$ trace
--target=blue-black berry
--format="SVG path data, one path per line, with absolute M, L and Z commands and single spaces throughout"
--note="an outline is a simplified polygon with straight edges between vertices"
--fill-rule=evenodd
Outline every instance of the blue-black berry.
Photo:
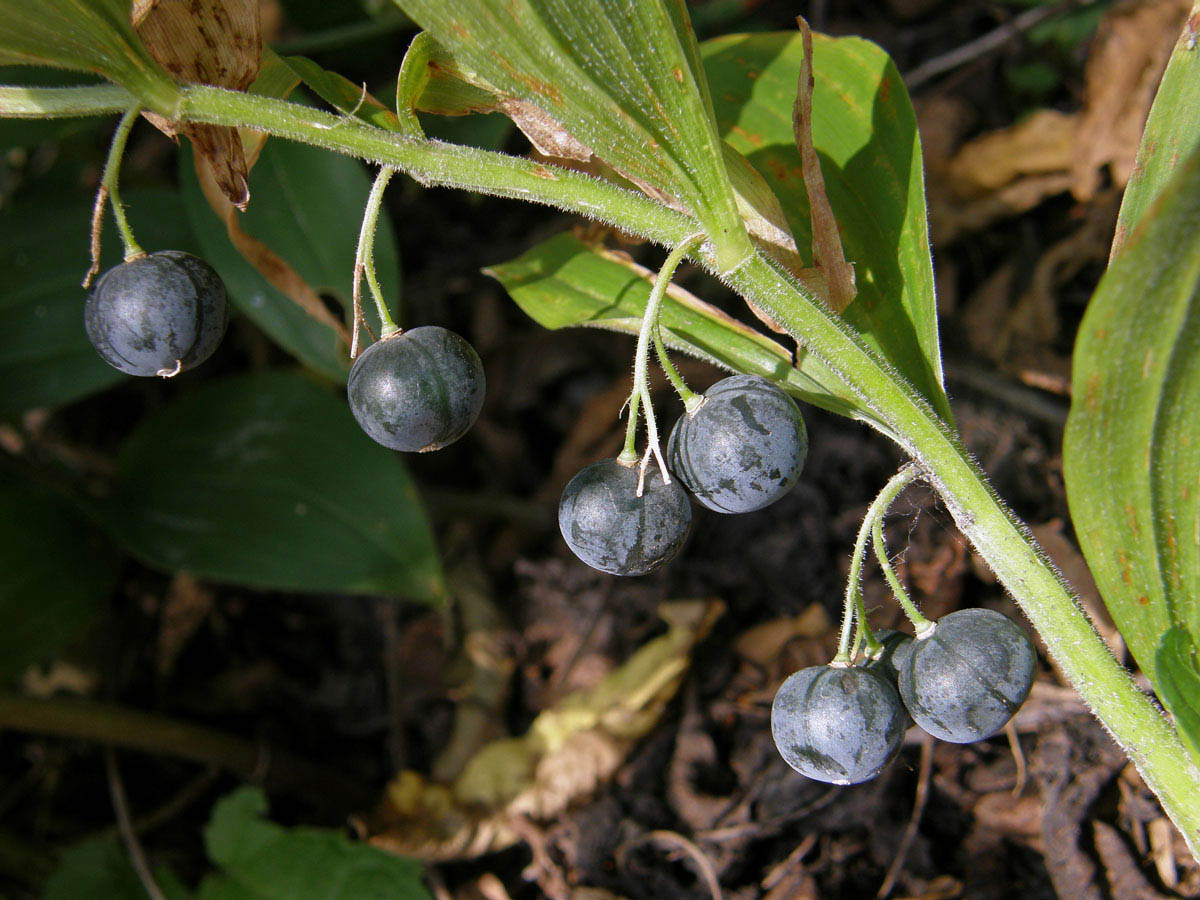
M 123 372 L 136 376 L 173 375 L 192 368 L 208 359 L 219 344 L 227 326 L 229 301 L 225 286 L 213 268 L 197 257 L 180 251 L 160 251 L 121 263 L 103 274 L 95 284 L 85 303 L 85 328 L 90 342 L 106 363 Z
M 845 785 L 866 781 L 877 775 L 896 755 L 907 726 L 907 717 L 895 688 L 878 675 L 862 667 L 840 667 L 828 665 L 805 668 L 791 675 L 778 690 L 772 706 L 771 719 L 772 733 L 777 749 L 791 767 L 807 777 L 832 784 Z
M 931 634 L 907 644 L 895 657 L 900 695 L 916 723 L 929 733 L 947 742 L 966 743 L 986 738 L 1002 729 L 1028 696 L 1036 671 L 1036 653 L 1024 631 L 1002 614 L 988 609 L 965 609 L 940 618 Z
M 475 422 L 485 397 L 485 376 L 481 362 L 474 348 L 458 334 L 437 326 L 423 326 L 380 340 L 362 352 L 352 366 L 347 385 L 349 405 L 360 426 L 375 441 L 391 449 L 410 452 L 437 450 L 460 438 Z
M 796 484 L 806 456 L 808 443 L 804 421 L 794 401 L 778 387 L 759 376 L 735 375 L 719 381 L 705 392 L 703 404 L 678 419 L 668 441 L 668 456 L 672 470 L 703 505 L 722 513 L 743 513 L 760 509 L 780 499 Z
M 647 471 L 642 495 L 638 496 L 639 471 L 637 465 L 627 466 L 614 459 L 606 459 L 585 467 L 566 486 L 559 503 L 559 525 L 563 537 L 576 556 L 592 567 L 611 574 L 632 576 L 644 574 L 671 560 L 684 544 L 691 525 L 691 508 L 687 493 L 673 480 L 666 484 L 657 471 Z

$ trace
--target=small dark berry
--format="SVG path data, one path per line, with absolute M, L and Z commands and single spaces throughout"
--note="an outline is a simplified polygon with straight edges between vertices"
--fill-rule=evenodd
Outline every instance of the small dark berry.
M 875 632 L 875 637 L 882 645 L 882 649 L 862 663 L 865 668 L 878 674 L 894 686 L 898 679 L 898 659 L 906 654 L 914 639 L 911 635 L 889 629 L 883 629 Z
M 616 575 L 642 575 L 671 560 L 684 544 L 691 525 L 691 509 L 687 494 L 674 480 L 666 484 L 657 470 L 646 472 L 642 497 L 637 495 L 639 476 L 638 467 L 621 464 L 615 459 L 607 459 L 589 465 L 577 474 L 566 486 L 559 504 L 559 528 L 569 547 L 581 560 L 596 569 Z
M 828 665 L 805 668 L 790 676 L 779 689 L 772 705 L 771 720 L 772 734 L 778 751 L 794 770 L 812 779 L 839 785 L 860 783 L 876 776 L 897 754 L 907 723 L 907 717 L 895 688 L 873 672 L 861 667 L 837 667 Z
M 361 353 L 352 366 L 347 385 L 350 408 L 361 427 L 375 441 L 391 449 L 409 452 L 423 452 L 442 448 L 460 438 L 474 423 L 484 402 L 485 376 L 481 362 L 473 347 L 458 334 L 437 326 L 422 326 L 376 342 Z
M 105 272 L 91 290 L 85 305 L 85 328 L 90 341 L 102 359 L 118 370 L 136 376 L 172 375 L 193 368 L 209 358 L 220 343 L 228 322 L 228 296 L 224 284 L 211 266 L 193 255 L 179 251 L 160 251 L 125 262 Z
M 988 609 L 965 609 L 941 617 L 931 634 L 916 640 L 895 657 L 900 693 L 915 722 L 930 734 L 948 742 L 967 743 L 987 738 L 1004 727 L 1028 696 L 1036 671 L 1036 652 L 1023 630 L 1002 614 Z
M 704 506 L 722 513 L 743 513 L 760 509 L 783 497 L 797 483 L 807 452 L 807 433 L 801 413 L 793 400 L 777 386 L 759 376 L 739 375 L 722 379 L 706 391 L 702 405 L 678 419 L 668 441 L 668 456 L 672 470 Z

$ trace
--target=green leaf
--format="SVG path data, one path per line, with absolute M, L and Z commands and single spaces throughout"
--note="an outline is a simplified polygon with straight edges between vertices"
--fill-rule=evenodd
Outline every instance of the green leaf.
M 264 819 L 268 801 L 259 788 L 242 788 L 217 803 L 204 840 L 210 857 L 224 872 L 208 876 L 201 884 L 197 900 L 432 900 L 422 881 L 422 868 L 411 860 L 389 854 L 366 844 L 352 842 L 338 831 L 302 827 L 287 829 Z
M 114 385 L 127 377 L 102 361 L 88 341 L 82 322 L 86 292 L 79 284 L 89 265 L 90 201 L 74 199 L 48 201 L 36 195 L 0 212 L 0 272 L 4 273 L 4 288 L 0 292 L 0 418 L 9 417 L 33 408 L 61 406 Z M 131 190 L 124 194 L 130 221 L 137 234 L 152 236 L 158 248 L 195 251 L 195 241 L 187 225 L 178 195 L 170 190 Z M 102 271 L 121 262 L 121 244 L 109 215 L 103 233 Z
M 596 327 L 637 335 L 652 285 L 653 273 L 588 245 L 566 232 L 532 248 L 519 258 L 486 270 L 502 283 L 517 304 L 542 326 L 551 329 L 578 326 Z M 789 350 L 674 286 L 668 291 L 660 316 L 664 339 L 671 348 L 730 370 L 758 374 L 774 380 L 798 398 L 843 415 L 854 416 L 858 401 L 826 370 L 806 355 L 793 367 Z
M 1176 45 L 1159 86 L 1149 115 L 1135 162 L 1135 167 L 1122 199 L 1113 245 L 1113 256 L 1119 251 L 1175 172 L 1180 162 L 1186 160 L 1200 143 L 1200 116 L 1195 115 L 1200 106 L 1200 52 L 1189 48 L 1189 30 L 1187 24 Z M 1200 1 L 1193 6 L 1193 16 L 1200 15 Z
M 251 203 L 239 220 L 243 231 L 262 242 L 291 266 L 313 289 L 336 299 L 348 314 L 351 307 L 353 271 L 357 238 L 371 181 L 358 161 L 316 148 L 280 140 L 268 140 L 250 174 Z M 344 381 L 349 368 L 348 349 L 330 326 L 315 319 L 271 283 L 236 250 L 229 238 L 225 227 L 206 202 L 195 172 L 189 147 L 181 155 L 181 179 L 187 215 L 206 258 L 215 267 L 228 287 L 232 302 L 276 342 L 314 370 L 338 382 Z M 376 238 L 375 259 L 378 275 L 387 298 L 399 297 L 399 263 L 393 230 L 386 216 L 381 216 Z M 380 330 L 374 311 L 368 303 L 364 312 L 376 333 Z
M 72 846 L 63 854 L 59 867 L 47 882 L 43 900 L 149 900 L 149 896 L 140 881 L 123 848 L 115 837 L 89 839 Z M 164 867 L 155 871 L 155 881 L 169 900 L 185 900 L 189 895 L 173 872 Z
M 921 152 L 912 105 L 896 68 L 884 51 L 863 39 L 814 36 L 813 136 L 831 205 L 840 226 L 846 257 L 855 265 L 858 296 L 842 315 L 865 339 L 914 384 L 944 418 L 952 419 L 943 384 L 930 247 L 928 238 Z M 792 110 L 803 49 L 798 32 L 719 36 L 701 46 L 721 136 L 756 168 L 780 200 L 805 265 L 812 266 L 809 209 L 792 127 Z
M 231 378 L 204 385 L 142 423 L 120 452 L 113 494 L 98 510 L 116 540 L 149 565 L 169 571 L 184 570 L 205 578 L 269 589 L 393 594 L 425 602 L 440 602 L 445 590 L 431 532 L 414 485 L 399 457 L 366 438 L 342 399 L 299 375 L 268 373 Z
M 1200 423 L 1195 411 L 1200 408 L 1200 150 L 1195 150 L 1166 185 L 1125 248 L 1114 259 L 1095 292 L 1079 328 L 1073 363 L 1073 399 L 1064 441 L 1064 472 L 1070 509 L 1079 541 L 1109 610 L 1140 667 L 1158 685 L 1156 653 L 1161 636 L 1173 625 L 1185 626 L 1195 638 L 1200 632 Z
M 114 590 L 121 563 L 110 544 L 70 503 L 47 491 L 23 484 L 0 481 L 0 676 L 4 679 L 22 670 L 27 665 L 50 656 L 88 625 L 100 606 Z
M 1200 767 L 1200 662 L 1196 645 L 1191 636 L 1184 628 L 1175 625 L 1164 635 L 1156 655 L 1159 695 L 1174 718 L 1177 728 L 1196 764 Z
M 448 4 L 441 0 L 397 0 L 400 6 L 487 89 L 540 110 L 609 165 L 636 182 L 674 198 L 697 217 L 714 245 L 719 267 L 728 272 L 752 251 L 724 166 L 692 34 L 681 0 L 652 0 L 631 4 L 617 0 L 480 0 L 467 4 Z
M 131 4 L 126 0 L 0 0 L 0 65 L 13 64 L 42 65 L 97 73 L 128 88 L 148 107 L 168 117 L 174 117 L 179 91 L 173 80 L 151 56 L 133 30 L 130 19 Z

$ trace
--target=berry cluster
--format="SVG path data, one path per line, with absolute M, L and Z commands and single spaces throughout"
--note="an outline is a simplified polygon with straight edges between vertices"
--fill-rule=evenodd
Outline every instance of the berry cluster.
M 677 480 L 644 476 L 635 460 L 607 459 L 586 467 L 569 482 L 559 504 L 559 526 L 566 543 L 581 560 L 599 570 L 618 575 L 642 575 L 670 561 L 681 549 L 691 527 L 691 508 L 681 482 L 705 506 L 722 513 L 742 513 L 763 508 L 784 496 L 796 484 L 807 453 L 807 431 L 796 403 L 778 387 L 758 376 L 736 375 L 717 382 L 675 424 L 668 442 L 669 465 Z
M 1029 695 L 1036 669 L 1036 654 L 1026 634 L 1007 617 L 988 609 L 965 609 L 945 616 L 917 639 L 894 631 L 877 635 L 879 646 L 863 664 L 849 666 L 834 664 L 804 668 L 784 681 L 771 707 L 772 736 L 781 755 L 796 771 L 815 780 L 842 785 L 858 783 L 874 777 L 897 755 L 903 734 L 912 722 L 939 739 L 962 744 L 987 738 L 1001 730 Z

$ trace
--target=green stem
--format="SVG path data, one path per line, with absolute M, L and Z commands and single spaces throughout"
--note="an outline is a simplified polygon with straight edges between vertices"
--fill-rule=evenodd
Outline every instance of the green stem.
M 1129 756 L 1200 859 L 1200 774 L 1170 722 L 1110 653 L 1071 592 L 1023 524 L 1002 503 L 951 427 L 936 414 L 931 405 L 854 331 L 802 285 L 761 254 L 753 254 L 724 278 L 736 292 L 783 324 L 803 348 L 828 367 L 862 403 L 864 415 L 918 461 L 962 531 L 1024 611 L 1060 668 Z M 182 88 L 181 120 L 247 127 L 402 169 L 419 181 L 547 204 L 601 221 L 665 246 L 675 246 L 697 230 L 697 222 L 640 194 L 567 170 L 487 151 L 397 136 L 360 122 L 343 120 L 293 103 L 201 86 Z M 0 113 L 45 116 L 84 115 L 111 112 L 115 89 L 0 88 Z M 720 271 L 707 244 L 699 252 L 709 271 Z
M 651 291 L 643 314 L 635 351 L 634 380 L 630 403 L 631 419 L 635 412 L 633 395 L 640 396 L 644 410 L 649 448 L 657 459 L 664 483 L 669 483 L 670 477 L 660 447 L 656 420 L 651 403 L 648 375 L 648 360 L 652 336 L 658 331 L 658 319 L 667 289 L 675 272 L 685 256 L 704 239 L 704 234 L 698 233 L 687 237 L 671 251 L 662 265 Z
M 354 329 L 355 339 L 351 341 L 355 346 L 361 311 L 358 299 L 360 289 L 359 272 L 364 274 L 381 322 L 381 340 L 401 331 L 390 315 L 377 278 L 373 255 L 376 229 L 384 192 L 396 169 L 385 165 L 380 170 L 371 188 L 362 222 L 356 255 L 355 274 L 355 317 Z
M 120 167 L 129 134 L 141 111 L 140 105 L 134 104 L 127 109 L 120 121 L 112 139 L 101 182 L 101 190 L 107 192 L 118 230 L 124 246 L 126 260 L 145 255 L 145 252 L 137 242 L 126 217 L 124 206 L 120 198 L 118 184 Z
M 670 358 L 662 337 L 661 328 L 656 325 L 653 335 L 654 349 L 660 365 L 688 412 L 693 411 L 702 401 L 702 397 L 689 389 L 684 379 Z
M 877 561 L 897 600 L 914 627 L 916 638 L 926 637 L 934 629 L 934 623 L 923 616 L 916 607 L 900 580 L 890 560 L 883 531 L 883 514 L 872 525 L 873 546 Z
M 622 452 L 617 458 L 618 462 L 624 465 L 634 465 L 639 459 L 636 447 L 636 442 L 638 418 L 638 413 L 641 399 L 641 395 L 635 390 L 630 396 L 627 402 L 628 408 L 628 415 L 625 440 Z
M 868 624 L 865 612 L 865 603 L 861 591 L 861 573 L 865 558 L 867 541 L 874 523 L 881 520 L 896 498 L 919 474 L 917 467 L 911 463 L 905 465 L 886 483 L 867 510 L 859 529 L 852 553 L 845 592 L 843 617 L 837 653 L 832 663 L 840 665 L 849 665 L 853 658 L 850 648 L 851 631 L 856 617 L 869 647 L 876 642 Z

